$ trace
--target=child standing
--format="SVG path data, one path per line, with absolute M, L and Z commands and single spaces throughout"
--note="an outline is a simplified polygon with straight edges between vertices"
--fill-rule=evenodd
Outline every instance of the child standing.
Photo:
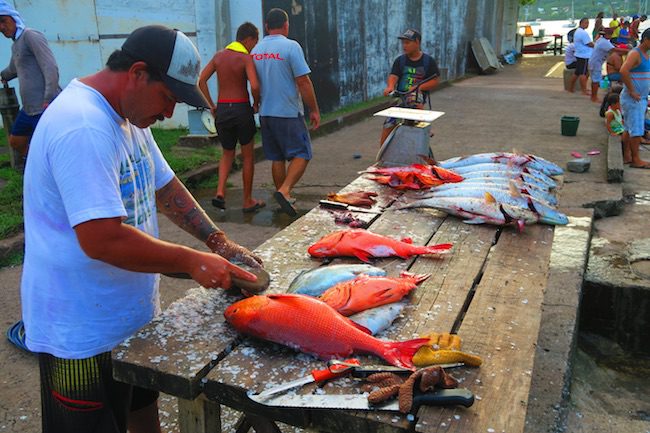
M 631 151 L 629 147 L 629 133 L 624 128 L 623 123 L 623 119 L 621 111 L 620 99 L 618 94 L 611 94 L 608 98 L 608 109 L 605 114 L 607 128 L 610 135 L 615 136 L 621 136 L 621 140 L 623 151 L 624 163 L 629 164 L 632 160 L 631 155 Z

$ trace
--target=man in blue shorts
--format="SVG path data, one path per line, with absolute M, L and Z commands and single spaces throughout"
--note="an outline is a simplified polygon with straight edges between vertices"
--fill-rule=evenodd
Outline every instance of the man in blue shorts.
M 268 12 L 265 25 L 268 35 L 251 51 L 261 88 L 261 104 L 259 110 L 264 153 L 266 158 L 272 162 L 272 175 L 276 190 L 274 197 L 284 212 L 294 217 L 298 214 L 292 203 L 291 190 L 302 176 L 312 156 L 310 136 L 305 123 L 301 95 L 309 110 L 310 122 L 313 129 L 318 128 L 320 121 L 320 113 L 312 83 L 308 75 L 311 71 L 306 62 L 302 48 L 296 41 L 288 39 L 289 29 L 288 15 L 284 10 L 275 8 Z
M 9 66 L 0 72 L 0 77 L 3 84 L 17 77 L 19 79 L 22 107 L 11 129 L 9 140 L 10 146 L 24 157 L 27 153 L 29 141 L 44 110 L 61 90 L 58 83 L 59 78 L 58 67 L 44 35 L 36 30 L 26 28 L 18 12 L 5 1 L 0 0 L 0 31 L 4 36 L 13 40 L 11 60 Z

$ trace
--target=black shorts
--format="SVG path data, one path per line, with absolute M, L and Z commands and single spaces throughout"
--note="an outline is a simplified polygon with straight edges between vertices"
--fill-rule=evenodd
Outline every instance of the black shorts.
M 575 61 L 567 65 L 565 65 L 566 69 L 575 69 L 577 65 L 577 62 Z
M 588 59 L 586 58 L 581 58 L 577 57 L 576 64 L 576 66 L 574 74 L 578 76 L 583 75 L 587 75 Z
M 89 358 L 73 360 L 63 359 L 44 353 L 39 354 L 41 385 L 42 429 L 43 433 L 82 433 L 86 432 L 109 433 L 127 433 L 128 413 L 152 405 L 158 399 L 158 392 L 144 389 L 116 381 L 112 378 L 112 364 L 110 351 Z
M 226 103 L 218 102 L 216 110 L 216 115 L 215 124 L 220 141 L 224 149 L 229 150 L 234 150 L 238 141 L 242 145 L 249 144 L 252 140 L 257 130 L 255 124 L 253 110 L 249 102 Z

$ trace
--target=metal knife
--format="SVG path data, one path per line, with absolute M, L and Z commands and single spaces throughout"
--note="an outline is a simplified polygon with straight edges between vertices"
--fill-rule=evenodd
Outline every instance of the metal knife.
M 355 212 L 365 213 L 372 214 L 380 214 L 383 212 L 350 205 L 345 203 L 327 200 L 320 200 L 319 203 L 321 207 L 337 210 L 345 210 Z
M 314 369 L 308 376 L 288 382 L 267 390 L 255 395 L 258 399 L 264 400 L 275 394 L 281 393 L 293 388 L 300 387 L 313 382 L 321 382 L 341 376 L 352 370 L 352 367 L 360 365 L 359 359 L 352 358 L 344 361 L 339 365 L 332 365 L 324 369 Z
M 329 409 L 379 411 L 399 411 L 399 404 L 397 400 L 390 401 L 379 405 L 370 405 L 366 395 L 361 394 L 329 395 L 319 394 L 309 394 L 307 395 L 284 395 L 269 397 L 260 397 L 260 395 L 249 395 L 250 399 L 264 405 L 268 406 L 294 408 Z M 435 392 L 415 395 L 411 413 L 415 413 L 420 406 L 447 406 L 460 405 L 466 407 L 472 406 L 474 402 L 474 394 L 467 389 L 442 389 Z

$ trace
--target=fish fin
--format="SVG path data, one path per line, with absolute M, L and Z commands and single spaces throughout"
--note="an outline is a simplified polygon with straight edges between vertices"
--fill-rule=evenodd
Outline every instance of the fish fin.
M 400 277 L 405 278 L 407 278 L 413 280 L 415 284 L 418 284 L 424 281 L 429 278 L 432 274 L 416 274 L 406 271 L 404 271 L 400 273 Z
M 364 326 L 359 324 L 356 322 L 352 320 L 347 317 L 344 318 L 353 326 L 359 330 L 369 335 L 373 335 L 371 330 Z
M 517 228 L 519 233 L 523 233 L 525 226 L 525 221 L 521 219 L 519 219 L 515 222 L 517 223 Z
M 497 202 L 493 195 L 488 192 L 485 192 L 484 196 L 487 203 L 494 204 Z
M 367 252 L 359 248 L 354 248 L 353 251 L 354 256 L 365 263 L 370 263 L 370 257 Z
M 386 361 L 395 366 L 412 370 L 416 370 L 413 363 L 413 357 L 419 348 L 429 342 L 429 338 L 420 338 L 418 339 L 409 340 L 401 342 L 383 342 L 384 349 L 381 355 Z
M 413 242 L 412 238 L 408 237 L 404 237 L 406 238 L 402 238 L 401 241 L 402 242 L 409 244 L 413 244 Z
M 438 254 L 448 250 L 452 248 L 453 244 L 449 243 L 444 243 L 442 244 L 437 244 L 433 245 L 425 246 L 426 252 L 425 254 Z
M 426 155 L 420 154 L 416 155 L 423 161 L 428 164 L 431 165 L 437 165 L 437 161 L 433 158 Z
M 509 193 L 514 197 L 522 198 L 520 197 L 522 197 L 520 192 L 516 186 L 513 180 L 512 179 L 509 183 L 508 188 L 509 186 Z
M 486 220 L 482 217 L 478 217 L 477 215 L 477 217 L 469 219 L 463 220 L 463 223 L 468 224 L 474 225 L 481 224 L 485 224 L 486 222 Z

